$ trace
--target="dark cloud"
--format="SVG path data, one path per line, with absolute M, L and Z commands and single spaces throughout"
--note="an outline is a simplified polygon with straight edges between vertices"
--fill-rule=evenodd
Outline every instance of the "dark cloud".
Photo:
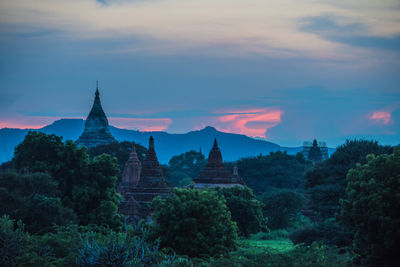
M 392 37 L 384 37 L 368 35 L 368 27 L 361 23 L 339 23 L 345 18 L 331 15 L 328 14 L 319 16 L 302 18 L 300 21 L 301 25 L 299 29 L 304 32 L 308 32 L 313 33 L 327 40 L 347 44 L 353 46 L 376 49 L 395 51 L 400 53 L 400 34 Z

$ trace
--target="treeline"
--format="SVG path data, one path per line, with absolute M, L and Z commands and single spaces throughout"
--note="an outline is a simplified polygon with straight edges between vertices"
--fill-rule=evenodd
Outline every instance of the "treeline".
M 398 213 L 400 202 L 400 149 L 381 145 L 374 141 L 352 140 L 338 147 L 329 159 L 315 163 L 306 160 L 302 154 L 292 155 L 280 152 L 241 159 L 234 163 L 224 163 L 231 171 L 235 163 L 238 167 L 240 175 L 248 187 L 221 188 L 197 191 L 191 187 L 192 181 L 206 165 L 206 158 L 201 152 L 191 151 L 173 157 L 163 170 L 169 184 L 176 187 L 169 198 L 157 198 L 151 203 L 153 222 L 142 221 L 137 225 L 125 225 L 123 216 L 117 213 L 121 196 L 116 191 L 116 186 L 131 149 L 130 142 L 113 143 L 91 149 L 79 148 L 71 141 L 63 142 L 60 137 L 30 131 L 22 143 L 16 148 L 13 160 L 1 166 L 0 183 L 0 265 L 10 266 L 230 266 L 237 264 L 244 266 L 339 266 L 350 265 L 373 266 L 394 266 L 400 260 L 396 249 L 399 245 L 400 235 L 399 231 L 400 221 Z M 261 246 L 282 243 L 297 245 L 278 252 Z M 139 159 L 143 159 L 147 150 L 142 146 L 136 145 Z

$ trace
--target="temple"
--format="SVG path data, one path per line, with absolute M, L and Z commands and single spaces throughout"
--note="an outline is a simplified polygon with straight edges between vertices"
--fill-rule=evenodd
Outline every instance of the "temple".
M 98 88 L 98 82 L 96 85 L 96 89 L 94 102 L 91 110 L 86 120 L 85 125 L 84 131 L 76 142 L 80 146 L 85 146 L 89 149 L 98 145 L 109 144 L 115 141 L 114 137 L 110 133 L 108 121 L 106 116 L 101 105 L 100 96 Z
M 209 154 L 208 162 L 204 170 L 200 172 L 199 178 L 192 179 L 195 183 L 195 188 L 219 187 L 223 187 L 244 186 L 244 182 L 238 174 L 237 166 L 234 166 L 232 173 L 226 169 L 223 164 L 222 155 L 217 143 L 217 141 L 215 138 L 214 144 Z
M 149 218 L 151 211 L 148 204 L 157 196 L 165 197 L 170 194 L 170 188 L 165 181 L 162 170 L 157 158 L 154 146 L 154 138 L 150 136 L 148 152 L 142 164 L 138 160 L 134 144 L 133 142 L 132 151 L 128 160 L 125 165 L 120 185 L 118 187 L 118 191 L 123 195 L 123 201 L 121 201 L 119 208 L 119 212 L 125 215 L 126 219 L 126 223 L 136 223 L 141 219 Z
M 132 188 L 136 187 L 139 181 L 142 167 L 137 155 L 136 151 L 135 142 L 133 142 L 132 145 L 132 150 L 129 157 L 128 161 L 125 164 L 123 172 L 121 181 L 119 185 L 119 189 L 120 193 L 127 191 L 131 188 Z

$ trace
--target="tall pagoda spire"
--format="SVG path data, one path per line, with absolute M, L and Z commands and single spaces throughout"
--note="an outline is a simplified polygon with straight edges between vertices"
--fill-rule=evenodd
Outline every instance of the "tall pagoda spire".
M 141 177 L 138 184 L 138 187 L 145 188 L 167 188 L 167 185 L 164 179 L 162 169 L 158 161 L 155 150 L 154 145 L 154 138 L 150 135 L 149 141 L 149 145 L 147 154 L 143 162 L 142 167 Z
M 209 154 L 207 167 L 208 166 L 217 167 L 223 167 L 223 163 L 222 156 L 221 152 L 218 146 L 217 140 L 215 137 L 213 146 Z
M 89 148 L 102 144 L 108 144 L 114 141 L 114 139 L 110 133 L 108 121 L 101 104 L 100 95 L 98 88 L 98 81 L 96 81 L 96 89 L 94 102 L 90 112 L 87 118 L 85 123 L 85 127 L 84 131 L 77 141 L 77 145 L 83 145 Z

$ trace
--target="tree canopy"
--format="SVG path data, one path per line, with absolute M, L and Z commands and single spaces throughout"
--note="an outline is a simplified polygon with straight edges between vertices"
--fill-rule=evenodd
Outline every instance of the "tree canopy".
M 117 207 L 119 203 L 120 196 L 116 191 L 117 175 L 119 171 L 116 159 L 106 154 L 103 154 L 90 160 L 85 148 L 79 148 L 71 141 L 62 142 L 62 138 L 54 135 L 50 135 L 40 132 L 28 132 L 23 142 L 16 147 L 14 157 L 14 161 L 16 170 L 27 173 L 36 172 L 48 173 L 57 183 L 57 187 L 63 207 L 72 208 L 78 217 L 78 222 L 85 225 L 93 223 L 106 226 L 115 227 L 121 227 L 123 219 L 117 212 Z
M 353 228 L 355 232 L 353 247 L 356 254 L 356 262 L 363 266 L 396 266 L 400 261 L 400 255 L 398 249 L 400 246 L 400 230 L 399 232 L 400 218 L 399 214 L 400 208 L 400 150 L 398 147 L 392 155 L 368 155 L 366 165 L 358 164 L 348 172 L 347 176 L 348 184 L 346 190 L 346 199 L 341 200 L 341 211 L 338 217 L 345 224 Z
M 256 233 L 262 231 L 267 231 L 267 218 L 264 218 L 263 214 L 262 209 L 264 205 L 259 201 L 255 197 L 251 189 L 247 187 L 240 186 L 236 186 L 231 188 L 225 188 L 217 187 L 217 192 L 221 193 L 224 197 L 227 205 L 230 211 L 232 216 L 232 220 L 236 222 L 240 233 L 247 237 L 251 234 Z
M 184 254 L 190 256 L 213 256 L 226 253 L 236 248 L 237 230 L 236 223 L 231 220 L 231 213 L 226 205 L 224 197 L 213 190 L 182 189 L 174 188 L 172 196 L 164 199 L 160 197 L 155 198 L 152 203 L 152 207 L 154 211 L 152 215 L 155 221 L 154 230 L 155 235 L 161 239 L 161 245 L 167 247 L 171 247 L 179 254 Z
M 367 154 L 376 154 L 391 153 L 392 149 L 391 147 L 381 146 L 376 141 L 358 140 L 347 140 L 345 144 L 339 146 L 330 158 L 315 165 L 313 169 L 306 173 L 306 187 L 312 201 L 313 207 L 319 213 L 322 218 L 327 218 L 334 217 L 334 215 L 339 209 L 339 199 L 345 197 L 345 189 L 347 184 L 346 175 L 348 170 L 352 168 L 358 163 L 365 164 Z
M 272 152 L 268 155 L 255 157 L 249 157 L 238 160 L 237 164 L 240 176 L 244 179 L 246 185 L 252 189 L 256 195 L 259 195 L 274 188 L 280 188 L 293 189 L 302 188 L 304 184 L 304 180 L 303 178 L 304 174 L 312 165 L 310 161 L 306 161 L 303 154 L 299 153 L 295 156 L 289 155 L 285 152 Z
M 296 220 L 301 209 L 305 203 L 305 199 L 303 195 L 292 191 L 286 190 L 278 190 L 263 195 L 262 200 L 264 206 L 263 210 L 266 217 L 268 217 L 268 227 L 272 229 L 280 229 L 290 227 Z

